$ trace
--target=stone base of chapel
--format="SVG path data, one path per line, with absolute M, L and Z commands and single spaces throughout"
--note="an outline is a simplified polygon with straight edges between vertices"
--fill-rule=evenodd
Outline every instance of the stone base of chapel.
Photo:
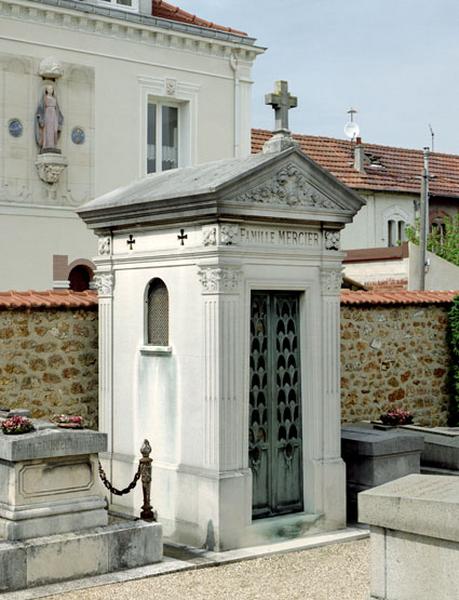
M 341 459 L 308 461 L 305 471 L 305 480 L 310 484 L 304 486 L 304 508 L 302 512 L 262 519 L 252 520 L 252 474 L 250 469 L 220 472 L 186 465 L 153 464 L 152 481 L 152 503 L 162 525 L 165 541 L 219 552 L 244 547 L 267 544 L 313 535 L 322 532 L 339 530 L 346 527 L 345 476 L 345 465 Z M 141 504 L 140 489 L 133 494 L 112 500 L 111 509 L 117 512 L 138 516 L 138 508 Z M 120 468 L 114 460 L 114 472 Z

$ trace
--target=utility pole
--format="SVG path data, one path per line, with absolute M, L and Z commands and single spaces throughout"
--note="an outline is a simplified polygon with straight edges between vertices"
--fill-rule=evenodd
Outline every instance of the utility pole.
M 423 153 L 423 171 L 421 189 L 420 223 L 420 258 L 419 265 L 420 269 L 419 288 L 421 291 L 425 290 L 425 278 L 427 262 L 427 242 L 429 227 L 429 159 L 430 151 L 428 147 L 425 147 Z

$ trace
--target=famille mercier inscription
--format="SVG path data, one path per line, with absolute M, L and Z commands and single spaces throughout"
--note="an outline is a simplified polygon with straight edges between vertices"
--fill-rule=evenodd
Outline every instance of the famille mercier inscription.
M 240 227 L 240 242 L 243 244 L 280 245 L 310 247 L 320 247 L 320 236 L 319 232 L 313 232 L 305 230 L 281 229 L 268 229 L 256 228 Z

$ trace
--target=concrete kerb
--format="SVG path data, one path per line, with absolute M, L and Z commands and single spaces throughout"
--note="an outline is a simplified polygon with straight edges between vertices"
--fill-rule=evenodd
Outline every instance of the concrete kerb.
M 270 545 L 243 548 L 224 552 L 213 552 L 176 544 L 165 544 L 165 556 L 162 562 L 137 568 L 53 584 L 5 594 L 0 594 L 0 598 L 7 600 L 33 600 L 69 592 L 154 577 L 180 571 L 193 570 L 217 566 L 281 554 L 296 552 L 323 547 L 328 545 L 352 542 L 369 538 L 369 530 L 363 527 L 356 527 L 283 542 Z M 185 559 L 173 558 L 167 554 L 182 555 Z

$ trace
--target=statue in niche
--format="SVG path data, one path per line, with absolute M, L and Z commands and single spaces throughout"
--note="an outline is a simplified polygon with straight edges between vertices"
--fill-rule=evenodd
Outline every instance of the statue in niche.
M 64 118 L 58 104 L 53 85 L 47 85 L 44 91 L 41 99 L 38 105 L 35 116 L 35 135 L 37 144 L 40 148 L 40 153 L 52 152 L 57 153 L 61 153 L 57 146 L 58 139 L 62 128 Z

